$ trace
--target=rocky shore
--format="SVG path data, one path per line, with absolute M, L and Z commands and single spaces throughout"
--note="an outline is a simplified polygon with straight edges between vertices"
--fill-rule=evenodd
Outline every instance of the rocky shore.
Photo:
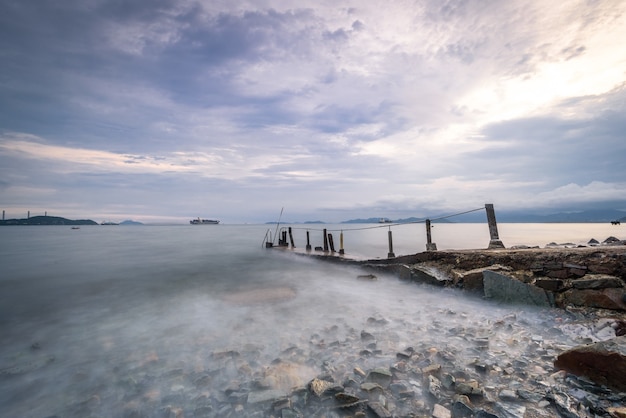
M 328 344 L 319 336 L 311 338 L 321 348 L 332 351 L 355 350 L 353 365 L 330 366 L 306 385 L 268 403 L 266 414 L 279 417 L 315 416 L 334 417 L 407 417 L 430 416 L 438 418 L 459 417 L 501 418 L 508 417 L 626 417 L 626 246 L 613 240 L 611 245 L 576 247 L 554 244 L 542 249 L 534 248 L 458 251 L 432 251 L 384 260 L 357 261 L 325 255 L 317 256 L 327 260 L 361 265 L 368 272 L 357 277 L 362 280 L 376 280 L 380 271 L 392 272 L 401 278 L 426 285 L 461 289 L 475 296 L 531 309 L 558 309 L 562 316 L 544 323 L 546 332 L 539 335 L 528 335 L 524 330 L 523 320 L 515 316 L 506 317 L 492 324 L 492 329 L 478 331 L 465 327 L 451 327 L 447 331 L 466 341 L 472 361 L 463 363 L 459 351 L 448 346 L 409 346 L 395 353 L 393 360 L 380 344 L 392 337 L 385 329 L 385 318 L 371 318 L 372 329 L 363 330 L 350 341 L 336 341 Z M 386 357 L 388 364 L 368 369 L 360 367 L 371 356 Z M 515 358 L 504 354 L 513 347 L 520 347 Z M 573 346 L 564 343 L 568 338 L 579 343 Z M 442 315 L 453 315 L 457 313 L 443 309 Z M 432 327 L 446 327 L 437 321 Z
M 421 299 L 399 294 L 392 299 L 357 298 L 345 301 L 345 313 L 316 323 L 316 327 L 306 326 L 304 318 L 275 322 L 277 350 L 245 340 L 245 344 L 225 344 L 220 339 L 202 335 L 195 344 L 183 347 L 193 353 L 192 361 L 169 362 L 155 352 L 132 353 L 132 358 L 121 359 L 106 370 L 108 383 L 53 412 L 60 416 L 168 417 L 260 417 L 291 418 L 302 417 L 337 418 L 341 417 L 530 418 L 545 417 L 626 418 L 626 350 L 626 312 L 621 308 L 623 300 L 626 246 L 605 246 L 578 248 L 561 248 L 458 251 L 433 251 L 392 259 L 359 261 L 319 254 L 322 259 L 357 266 L 353 287 L 363 288 L 401 285 L 402 292 L 422 294 Z M 252 332 L 265 307 L 290 303 L 298 293 L 297 287 L 274 286 L 258 290 L 244 290 L 222 294 L 223 303 L 250 309 L 249 319 L 232 329 L 233 334 Z M 59 361 L 48 355 L 46 344 L 36 344 L 20 356 L 21 363 L 0 369 L 0 379 L 13 379 L 55 366 Z M 351 304 L 371 307 L 358 323 L 346 320 Z M 158 349 L 163 352 L 181 349 L 177 338 L 159 342 Z M 377 304 L 398 304 L 390 309 L 376 310 Z M 87 377 L 73 374 L 77 387 Z

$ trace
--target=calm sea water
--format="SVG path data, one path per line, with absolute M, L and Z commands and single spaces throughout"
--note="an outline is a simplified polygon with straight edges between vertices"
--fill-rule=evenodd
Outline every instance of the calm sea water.
M 547 313 L 519 312 L 514 308 L 492 305 L 454 293 L 407 283 L 385 276 L 374 282 L 355 281 L 360 270 L 292 255 L 289 251 L 264 249 L 263 240 L 268 229 L 274 234 L 274 226 L 258 225 L 179 226 L 82 226 L 77 230 L 62 226 L 0 227 L 0 416 L 30 417 L 65 416 L 122 416 L 131 409 L 152 417 L 166 404 L 179 402 L 181 409 L 193 411 L 192 399 L 223 391 L 231 379 L 241 378 L 236 370 L 213 380 L 209 386 L 200 389 L 192 384 L 193 378 L 216 368 L 215 353 L 255 346 L 255 357 L 248 369 L 264 368 L 289 348 L 309 345 L 311 338 L 332 327 L 345 335 L 365 328 L 369 317 L 384 317 L 397 337 L 387 348 L 392 352 L 407 346 L 417 338 L 439 344 L 443 336 L 423 334 L 443 308 L 461 313 L 449 321 L 489 327 L 492 322 L 511 313 L 527 316 L 529 332 L 541 332 Z M 596 224 L 500 224 L 500 237 L 507 246 L 523 244 L 543 246 L 549 242 L 585 244 L 591 237 L 601 241 L 612 235 L 622 238 L 620 227 Z M 387 257 L 389 227 L 353 230 L 360 225 L 315 225 L 308 229 L 312 246 L 322 245 L 322 226 L 333 231 L 336 250 L 343 227 L 345 254 L 368 258 Z M 435 224 L 431 234 L 439 249 L 485 248 L 490 240 L 486 224 Z M 392 228 L 395 255 L 411 254 L 425 250 L 424 224 Z M 309 358 L 298 373 L 304 382 L 315 377 L 326 358 Z M 299 249 L 306 245 L 306 226 L 293 224 L 294 242 Z

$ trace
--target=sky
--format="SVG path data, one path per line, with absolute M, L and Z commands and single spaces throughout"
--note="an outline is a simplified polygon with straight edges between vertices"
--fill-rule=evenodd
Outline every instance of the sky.
M 196 217 L 219 219 L 224 223 L 260 223 L 276 220 L 284 207 L 283 220 L 337 222 L 354 218 L 387 217 L 392 219 L 450 214 L 494 204 L 496 212 L 512 210 L 545 213 L 601 208 L 626 210 L 626 5 L 623 0 L 557 1 L 531 0 L 303 1 L 287 0 L 153 0 L 149 1 L 91 0 L 34 1 L 0 0 L 0 207 L 10 219 L 45 214 L 76 219 L 185 223 Z

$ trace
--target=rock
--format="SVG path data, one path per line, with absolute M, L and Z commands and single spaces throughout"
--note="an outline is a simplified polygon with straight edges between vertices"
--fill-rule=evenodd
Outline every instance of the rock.
M 375 416 L 381 418 L 391 418 L 392 414 L 382 405 L 378 402 L 369 402 L 368 406 Z
M 598 384 L 603 385 L 622 391 L 626 391 L 626 358 L 626 335 L 615 339 L 582 346 L 579 346 L 561 353 L 557 358 L 554 364 L 558 369 L 562 369 L 576 375 L 583 376 Z
M 484 294 L 486 298 L 510 303 L 531 305 L 549 307 L 552 305 L 545 290 L 535 286 L 521 282 L 511 277 L 488 270 L 483 273 Z
M 309 388 L 317 397 L 321 397 L 323 393 L 334 385 L 334 383 L 329 381 L 319 379 L 315 378 L 309 384 Z
M 607 409 L 607 411 L 612 417 L 619 418 L 626 418 L 626 407 L 611 407 Z
M 435 404 L 432 413 L 432 417 L 435 418 L 451 418 L 452 416 L 451 411 L 443 406 L 439 404 Z
M 606 309 L 626 311 L 626 303 L 624 300 L 625 291 L 621 288 L 608 288 L 599 290 L 589 289 L 582 290 L 580 289 L 570 289 L 558 295 L 556 299 L 557 305 L 563 307 L 568 305 L 583 306 Z
M 470 399 L 465 395 L 461 395 L 456 397 L 451 409 L 452 415 L 456 418 L 465 418 L 474 416 L 474 411 L 471 405 Z
M 606 275 L 592 275 L 586 275 L 584 279 L 580 279 L 572 281 L 572 287 L 575 289 L 594 289 L 617 288 L 623 288 L 625 283 L 619 278 L 614 276 Z
M 617 238 L 613 236 L 611 236 L 607 238 L 601 243 L 606 244 L 614 244 L 619 243 L 622 241 Z
M 392 373 L 387 369 L 381 368 L 377 368 L 370 371 L 365 381 L 375 383 L 379 385 L 383 388 L 387 388 L 391 381 L 392 377 Z
M 564 280 L 560 279 L 550 278 L 537 278 L 534 283 L 536 286 L 549 291 L 555 292 L 559 291 L 564 288 Z
M 470 396 L 471 395 L 478 395 L 482 396 L 484 391 L 480 388 L 479 383 L 475 380 L 471 380 L 466 382 L 461 382 L 457 381 L 455 385 L 455 389 L 457 394 Z
M 435 376 L 429 375 L 428 376 L 428 392 L 432 395 L 437 399 L 441 399 L 442 395 L 441 390 L 442 392 L 442 385 L 439 379 L 438 380 Z
M 417 265 L 412 267 L 411 274 L 411 278 L 417 282 L 429 284 L 437 286 L 444 286 L 451 283 L 452 279 L 445 273 L 436 267 L 431 266 L 427 265 Z
M 274 402 L 286 396 L 286 392 L 279 390 L 263 390 L 261 391 L 256 391 L 248 393 L 247 402 L 249 404 L 255 404 L 259 403 L 270 402 L 270 401 Z

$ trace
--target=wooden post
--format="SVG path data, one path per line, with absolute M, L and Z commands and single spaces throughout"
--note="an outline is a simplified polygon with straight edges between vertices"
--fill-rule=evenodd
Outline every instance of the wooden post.
M 485 204 L 487 218 L 490 235 L 490 240 L 488 248 L 489 249 L 506 248 L 502 242 L 499 238 L 494 208 L 493 204 Z
M 324 234 L 323 241 L 323 248 L 324 252 L 328 252 L 329 250 L 328 244 L 327 229 L 323 229 L 323 236 Z
M 328 234 L 328 239 L 331 252 L 334 253 L 335 251 L 333 237 L 331 233 Z
M 339 252 L 342 256 L 344 253 L 344 244 L 343 235 L 343 231 L 341 231 L 340 234 L 340 248 Z
M 292 233 L 292 227 L 289 227 L 288 230 L 291 246 L 293 248 L 295 248 L 294 241 Z
M 306 231 L 306 236 L 307 242 L 306 247 L 306 251 L 311 251 L 312 248 L 310 242 L 310 236 L 309 231 Z
M 388 234 L 388 239 L 389 247 L 388 258 L 395 258 L 395 255 L 393 251 L 392 233 L 391 229 L 389 229 Z
M 436 251 L 437 249 L 436 244 L 432 242 L 431 232 L 431 228 L 432 228 L 430 219 L 426 219 L 425 221 L 426 229 L 426 234 L 427 238 L 426 249 L 428 251 Z

